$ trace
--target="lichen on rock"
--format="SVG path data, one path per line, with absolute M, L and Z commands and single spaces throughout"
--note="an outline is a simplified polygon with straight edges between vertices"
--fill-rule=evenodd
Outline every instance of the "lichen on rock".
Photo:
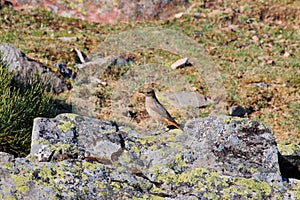
M 157 135 L 147 132 L 137 132 L 127 127 L 89 117 L 71 114 L 61 114 L 52 119 L 40 118 L 35 119 L 31 154 L 26 158 L 17 158 L 13 161 L 3 160 L 0 169 L 0 198 L 4 199 L 12 197 L 18 199 L 32 198 L 39 199 L 50 199 L 58 197 L 66 199 L 78 198 L 83 199 L 188 199 L 238 199 L 245 198 L 260 199 L 283 198 L 297 199 L 299 192 L 295 188 L 299 187 L 299 181 L 288 185 L 282 182 L 278 161 L 278 153 L 274 137 L 269 129 L 257 122 L 246 119 L 219 115 L 196 119 L 187 122 L 183 131 L 171 131 Z

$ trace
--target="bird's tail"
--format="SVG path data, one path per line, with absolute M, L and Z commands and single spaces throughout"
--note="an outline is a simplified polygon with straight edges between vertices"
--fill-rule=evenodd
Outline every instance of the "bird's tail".
M 171 121 L 169 120 L 167 121 L 168 125 L 176 127 L 178 129 L 182 130 L 183 132 L 183 130 L 180 126 L 176 121 Z

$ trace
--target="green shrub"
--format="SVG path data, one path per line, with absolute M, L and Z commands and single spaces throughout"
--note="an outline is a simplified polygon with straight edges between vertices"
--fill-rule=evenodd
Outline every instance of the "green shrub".
M 7 152 L 19 157 L 27 155 L 30 150 L 33 119 L 37 117 L 50 117 L 54 116 L 52 95 L 45 91 L 45 86 L 36 79 L 30 86 L 26 86 L 19 84 L 14 81 L 12 75 L 0 64 L 0 151 Z

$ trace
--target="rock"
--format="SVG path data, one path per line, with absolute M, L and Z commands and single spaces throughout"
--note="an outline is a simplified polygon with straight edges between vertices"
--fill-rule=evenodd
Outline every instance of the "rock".
M 75 61 L 77 64 L 80 63 L 82 64 L 86 62 L 85 60 L 87 57 L 85 54 L 76 48 L 72 49 L 72 52 L 75 53 L 76 53 Z
M 60 37 L 56 38 L 58 39 L 65 42 L 76 42 L 77 41 L 77 37 L 69 37 L 63 36 L 65 37 Z
M 262 82 L 257 82 L 259 83 L 253 83 L 251 84 L 259 88 L 268 88 L 270 85 L 266 83 Z
M 167 97 L 169 102 L 174 106 L 179 108 L 181 107 L 185 107 L 190 106 L 196 108 L 202 108 L 208 106 L 210 102 L 204 95 L 198 93 L 192 92 L 186 92 L 182 91 L 184 92 L 166 93 L 165 92 L 164 96 Z
M 54 67 L 58 69 L 59 73 L 66 79 L 71 79 L 72 77 L 72 79 L 76 78 L 76 73 L 67 67 L 65 64 L 61 63 L 56 63 L 55 62 Z
M 153 20 L 160 19 L 165 19 L 171 16 L 177 12 L 184 9 L 188 4 L 188 0 L 158 0 L 154 1 L 140 0 L 128 1 L 130 0 L 125 0 L 107 1 L 103 0 L 95 1 L 89 0 L 80 2 L 72 0 L 67 3 L 58 1 L 50 1 L 42 0 L 38 1 L 32 0 L 28 0 L 24 1 L 20 0 L 10 0 L 13 4 L 15 9 L 19 10 L 30 7 L 42 7 L 46 9 L 62 16 L 68 17 L 79 18 L 89 21 L 107 23 L 113 23 L 119 21 Z
M 173 16 L 176 18 L 180 18 L 185 14 L 182 12 L 178 13 L 177 13 Z
M 250 110 L 248 110 L 242 107 L 242 106 L 237 105 L 235 106 L 231 106 L 229 109 L 229 115 L 232 116 L 243 117 L 247 114 L 250 114 L 251 113 Z
M 176 69 L 184 66 L 188 63 L 188 58 L 186 57 L 184 58 L 182 58 L 173 63 L 171 66 L 172 69 Z
M 0 45 L 0 54 L 1 56 L 0 61 L 2 62 L 2 66 L 7 68 L 11 72 L 13 73 L 13 76 L 16 81 L 22 84 L 27 85 L 32 83 L 38 73 L 40 80 L 47 86 L 48 90 L 52 89 L 52 91 L 56 94 L 60 93 L 68 89 L 68 85 L 54 73 L 44 66 L 36 62 L 31 59 L 26 57 L 24 53 L 18 49 L 8 44 L 4 43 Z
M 284 178 L 288 181 L 290 180 L 287 178 L 291 178 L 300 179 L 300 145 L 294 144 L 287 144 L 289 145 L 282 144 L 278 144 L 279 156 L 279 163 L 282 176 Z
M 3 162 L 11 162 L 14 158 L 14 156 L 8 153 L 2 152 L 0 152 L 0 163 Z
M 292 184 L 282 184 L 280 174 L 275 140 L 270 130 L 257 122 L 244 119 L 225 116 L 214 116 L 189 121 L 186 125 L 183 132 L 174 130 L 167 133 L 157 134 L 142 132 L 138 133 L 129 128 L 93 118 L 72 114 L 62 114 L 53 119 L 41 118 L 35 118 L 32 139 L 32 146 L 30 155 L 25 158 L 16 158 L 14 162 L 5 162 L 0 165 L 0 199 L 12 197 L 18 199 L 52 199 L 58 197 L 62 199 L 126 199 L 141 198 L 188 199 L 239 199 L 253 198 L 264 199 L 297 199 L 299 195 L 299 181 Z
M 0 9 L 4 7 L 12 7 L 13 5 L 10 1 L 2 0 L 0 2 Z

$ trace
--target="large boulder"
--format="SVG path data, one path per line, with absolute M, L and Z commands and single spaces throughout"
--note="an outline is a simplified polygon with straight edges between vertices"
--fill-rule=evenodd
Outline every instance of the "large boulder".
M 57 75 L 48 68 L 33 60 L 29 58 L 20 50 L 6 43 L 2 43 L 0 46 L 0 64 L 8 69 L 12 73 L 15 80 L 20 83 L 26 85 L 31 84 L 36 78 L 40 78 L 40 79 L 45 85 L 50 91 L 50 89 L 56 94 L 60 93 L 67 89 L 68 89 L 68 85 Z
M 184 9 L 188 5 L 188 0 L 157 0 L 153 1 L 141 0 L 116 0 L 112 1 L 102 0 L 94 1 L 90 0 L 82 1 L 76 1 L 72 0 L 67 2 L 61 1 L 53 1 L 41 0 L 37 1 L 33 0 L 10 0 L 13 5 L 14 9 L 20 10 L 25 7 L 42 7 L 48 10 L 56 13 L 63 16 L 68 17 L 75 17 L 84 19 L 88 21 L 100 22 L 105 23 L 111 23 L 119 21 L 138 20 L 143 20 L 164 19 Z
M 193 199 L 297 199 L 299 195 L 299 181 L 288 185 L 282 182 L 278 162 L 278 153 L 274 137 L 269 129 L 255 121 L 225 116 L 213 116 L 205 118 L 191 120 L 186 124 L 183 132 L 179 130 L 171 130 L 167 132 L 137 132 L 127 127 L 89 117 L 72 114 L 62 114 L 53 119 L 40 118 L 35 119 L 32 136 L 32 146 L 30 155 L 26 158 L 17 158 L 12 161 L 1 159 L 0 176 L 0 199 L 12 197 L 18 199 L 50 199 L 54 198 L 65 199 L 130 199 L 134 198 Z

